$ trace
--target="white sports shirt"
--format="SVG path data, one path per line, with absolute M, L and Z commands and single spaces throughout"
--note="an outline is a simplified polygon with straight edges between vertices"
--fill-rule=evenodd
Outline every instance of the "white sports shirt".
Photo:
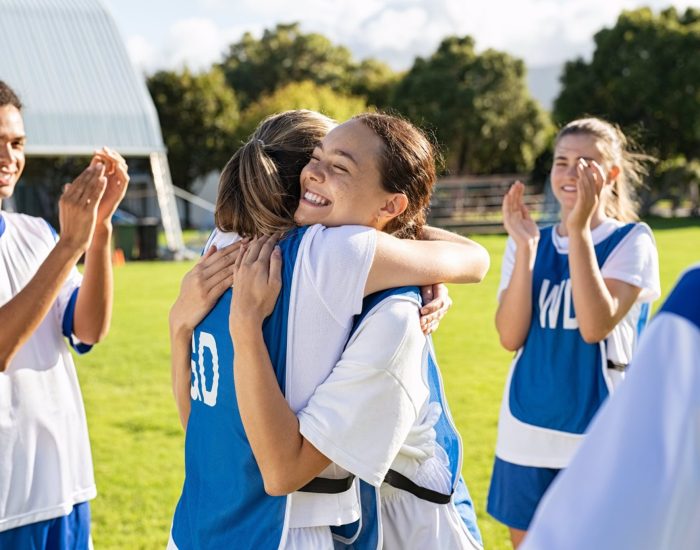
M 68 514 L 75 504 L 94 498 L 96 494 L 85 413 L 74 363 L 62 331 L 65 314 L 72 315 L 69 303 L 81 281 L 81 276 L 75 268 L 61 290 L 57 299 L 40 325 L 12 360 L 5 372 L 0 373 L 0 531 Z M 57 238 L 45 220 L 20 214 L 3 212 L 0 216 L 0 305 L 5 304 L 25 287 L 54 246 Z
M 374 486 L 381 486 L 383 539 L 385 548 L 421 549 L 426 548 L 477 549 L 481 546 L 472 538 L 454 506 L 431 503 L 382 483 L 390 467 L 422 486 L 444 494 L 452 492 L 452 481 L 446 454 L 436 443 L 435 425 L 441 413 L 439 403 L 429 403 L 430 393 L 428 385 L 427 356 L 430 351 L 430 341 L 421 331 L 419 320 L 419 304 L 405 296 L 393 295 L 370 312 L 350 339 L 340 359 L 326 380 L 318 387 L 306 406 L 298 415 L 301 434 L 327 457 Z

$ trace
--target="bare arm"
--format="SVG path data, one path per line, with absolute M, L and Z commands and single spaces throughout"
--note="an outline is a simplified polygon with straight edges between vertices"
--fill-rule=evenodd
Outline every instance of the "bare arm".
M 572 293 L 579 329 L 584 340 L 589 343 L 596 343 L 605 339 L 628 312 L 641 292 L 641 288 L 615 279 L 603 279 L 596 258 L 590 231 L 569 235 L 569 259 Z
M 496 326 L 502 346 L 509 351 L 515 351 L 522 346 L 527 336 L 532 316 L 532 276 L 539 237 L 539 231 L 522 200 L 524 189 L 522 182 L 516 182 L 503 197 L 503 217 L 506 230 L 516 244 L 515 264 L 508 287 L 502 292 L 495 320 Z
M 470 283 L 480 282 L 488 271 L 489 263 L 488 253 L 482 246 L 471 240 L 434 228 L 429 228 L 429 236 L 449 236 L 449 240 L 414 240 L 398 239 L 387 234 L 378 232 L 375 254 L 368 276 L 365 288 L 365 295 L 389 288 L 407 285 L 429 285 L 437 282 Z
M 274 240 L 264 238 L 253 242 L 245 254 L 237 264 L 236 273 L 236 291 L 233 298 L 230 319 L 230 329 L 236 352 L 234 358 L 234 379 L 239 408 L 246 433 L 263 478 L 266 492 L 272 495 L 283 495 L 297 490 L 320 473 L 331 462 L 300 434 L 298 419 L 284 398 L 276 380 L 262 333 L 262 322 L 272 311 L 281 286 L 281 255 L 274 251 Z
M 106 187 L 97 207 L 95 230 L 90 244 L 86 252 L 84 276 L 77 298 L 73 330 L 78 339 L 87 344 L 93 344 L 103 339 L 108 332 L 110 326 L 113 300 L 113 279 L 111 257 L 112 216 L 125 194 L 129 180 L 127 164 L 119 154 L 107 148 L 97 152 L 91 164 L 104 163 L 106 168 Z
M 179 419 L 183 430 L 186 430 L 191 408 L 190 396 L 191 378 L 191 356 L 190 349 L 192 336 L 192 332 L 177 325 L 173 320 L 171 314 L 169 326 L 171 359 L 171 381 L 173 394 L 175 401 Z
M 169 316 L 169 329 L 171 349 L 171 375 L 172 389 L 182 427 L 186 429 L 190 411 L 191 361 L 191 339 L 195 328 L 213 307 L 219 298 L 233 284 L 233 264 L 241 246 L 240 241 L 219 250 L 213 245 L 198 262 L 183 278 L 179 295 L 172 307 Z
M 613 279 L 604 280 L 597 262 L 591 232 L 591 218 L 599 207 L 599 198 L 605 176 L 599 164 L 581 160 L 578 167 L 577 198 L 574 208 L 569 215 L 566 222 L 569 238 L 569 259 L 572 293 L 579 329 L 584 340 L 589 343 L 596 343 L 606 338 L 623 317 L 627 314 L 641 292 L 641 288 Z
M 106 182 L 102 174 L 104 167 L 100 165 L 88 167 L 72 184 L 67 184 L 59 202 L 59 213 L 61 232 L 61 238 L 24 289 L 0 308 L 0 319 L 3 329 L 0 333 L 0 371 L 4 371 L 21 346 L 27 341 L 45 317 L 56 299 L 62 286 L 91 241 L 95 222 L 96 206 L 102 194 Z

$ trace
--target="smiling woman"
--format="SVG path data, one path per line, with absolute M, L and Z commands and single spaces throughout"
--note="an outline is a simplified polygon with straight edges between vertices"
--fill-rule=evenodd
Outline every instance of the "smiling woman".
M 501 410 L 496 455 L 488 503 L 488 512 L 510 528 L 513 545 L 518 546 L 528 528 L 536 505 L 559 471 L 568 465 L 596 411 L 621 380 L 648 315 L 650 303 L 659 296 L 658 258 L 652 232 L 646 224 L 638 223 L 632 204 L 633 184 L 641 179 L 641 156 L 628 150 L 625 137 L 617 127 L 597 118 L 573 120 L 560 131 L 556 139 L 551 179 L 552 190 L 561 207 L 561 222 L 539 230 L 523 203 L 523 183 L 516 183 L 503 198 L 503 219 L 509 238 L 503 265 L 496 324 L 503 347 L 518 352 L 512 363 Z
M 385 193 L 381 186 L 381 178 L 376 160 L 382 148 L 382 144 L 377 135 L 359 121 L 351 120 L 330 132 L 315 148 L 310 161 L 301 173 L 301 186 L 302 196 L 294 216 L 295 221 L 302 226 L 320 222 L 328 226 L 339 225 L 350 217 L 362 217 L 357 220 L 358 224 L 376 227 L 377 215 L 368 205 L 379 205 L 385 197 Z
M 425 214 L 436 178 L 433 148 L 427 139 L 411 125 L 399 118 L 378 114 L 363 114 L 354 118 L 330 132 L 314 150 L 311 160 L 301 173 L 302 198 L 295 214 L 295 221 L 300 224 L 321 223 L 329 226 L 352 223 L 370 226 L 402 238 L 417 238 L 425 222 Z

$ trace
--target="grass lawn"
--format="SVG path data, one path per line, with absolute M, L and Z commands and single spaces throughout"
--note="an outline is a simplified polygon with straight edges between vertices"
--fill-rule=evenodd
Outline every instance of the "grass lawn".
M 167 325 L 167 312 L 178 291 L 179 281 L 191 263 L 134 262 L 118 268 L 115 273 L 116 295 L 114 318 L 109 339 L 78 360 L 79 370 L 88 417 L 99 495 L 92 503 L 94 543 L 97 549 L 160 549 L 165 547 L 174 508 L 180 492 L 183 476 L 183 437 L 170 391 Z M 484 511 L 494 448 L 499 404 L 510 355 L 499 346 L 493 323 L 501 259 L 505 242 L 505 236 L 483 236 L 476 239 L 488 248 L 492 259 L 491 271 L 480 286 L 450 288 L 454 306 L 434 337 L 452 410 L 464 441 L 464 474 L 477 507 L 481 529 L 487 549 L 510 549 L 506 529 L 491 520 Z M 652 224 L 660 254 L 662 290 L 665 296 L 684 267 L 700 260 L 700 221 L 653 220 Z

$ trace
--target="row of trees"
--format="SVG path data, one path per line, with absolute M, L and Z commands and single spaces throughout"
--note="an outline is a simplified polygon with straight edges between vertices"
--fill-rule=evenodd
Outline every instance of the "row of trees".
M 369 59 L 357 62 L 346 47 L 336 45 L 320 34 L 302 32 L 296 23 L 275 26 L 258 39 L 247 33 L 207 73 L 159 72 L 148 78 L 148 85 L 158 110 L 176 185 L 187 188 L 196 177 L 221 167 L 265 115 L 292 108 L 313 108 L 341 121 L 370 107 L 400 112 L 433 134 L 446 159 L 446 167 L 453 173 L 527 172 L 540 165 L 549 148 L 556 125 L 586 114 L 598 115 L 620 124 L 648 152 L 669 161 L 661 164 L 677 172 L 695 168 L 700 157 L 700 10 L 690 8 L 680 15 L 673 7 L 656 15 L 649 9 L 622 12 L 615 26 L 595 34 L 595 53 L 590 61 L 578 59 L 566 64 L 561 80 L 562 90 L 551 115 L 545 112 L 527 91 L 523 61 L 496 50 L 477 51 L 472 37 L 446 37 L 430 57 L 416 59 L 410 70 L 399 74 L 380 61 Z

